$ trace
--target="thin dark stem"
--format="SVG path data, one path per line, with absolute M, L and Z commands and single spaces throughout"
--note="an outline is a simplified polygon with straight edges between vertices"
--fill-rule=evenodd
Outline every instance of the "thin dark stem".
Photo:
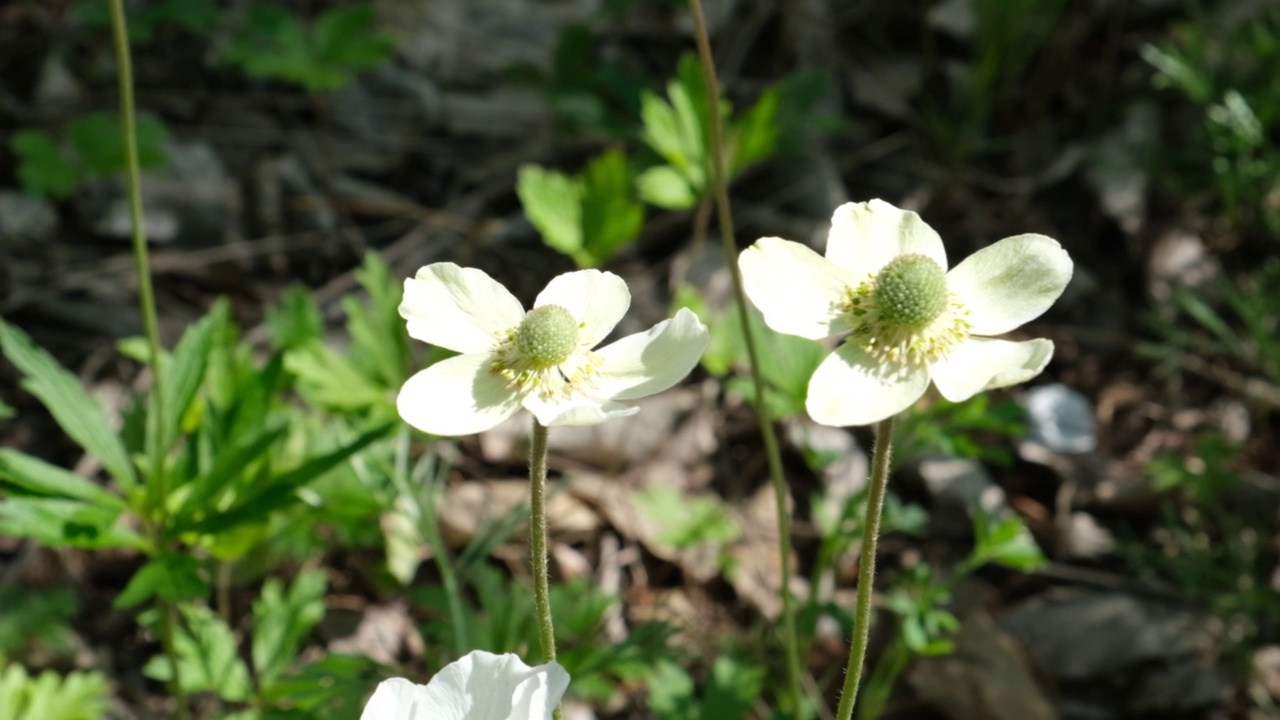
M 757 349 L 750 322 L 741 273 L 737 263 L 737 251 L 724 162 L 719 87 L 701 0 L 691 0 L 690 8 L 695 24 L 695 36 L 701 63 L 704 71 L 709 107 L 713 185 L 724 254 L 731 275 L 742 332 L 750 366 L 755 395 L 757 416 L 768 462 L 777 510 L 780 556 L 782 617 L 787 673 L 787 686 L 793 713 L 799 718 L 804 711 L 800 657 L 790 585 L 792 577 L 789 496 L 783 471 L 778 443 L 769 411 L 764 401 L 765 395 Z
M 849 660 L 836 718 L 840 720 L 851 720 L 864 666 L 869 636 L 877 543 L 889 472 L 894 418 L 890 417 L 877 424 L 873 454 L 871 478 L 864 523 L 858 578 L 853 635 Z

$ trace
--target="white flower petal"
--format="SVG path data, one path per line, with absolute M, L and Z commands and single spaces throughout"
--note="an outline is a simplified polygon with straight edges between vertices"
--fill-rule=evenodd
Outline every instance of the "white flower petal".
M 402 678 L 393 678 L 381 682 L 366 705 L 360 717 L 361 720 L 406 720 L 413 717 L 425 717 L 429 709 L 435 717 L 446 720 L 457 717 L 456 713 L 442 712 L 437 703 L 429 699 L 426 687 Z
M 849 272 L 860 282 L 881 269 L 892 259 L 903 254 L 922 254 L 934 260 L 945 271 L 948 267 L 945 249 L 939 235 L 914 212 L 902 210 L 878 199 L 862 203 L 845 203 L 834 212 L 825 258 Z
M 361 715 L 361 720 L 550 720 L 571 679 L 563 667 L 554 662 L 531 668 L 513 654 L 497 655 L 482 651 L 474 651 L 444 668 L 425 687 L 401 678 L 390 679 L 380 684 Z
M 568 674 L 557 662 L 534 667 L 527 666 L 514 654 L 497 655 L 481 651 L 474 651 L 448 666 L 435 676 L 427 686 L 428 692 L 439 698 L 442 708 L 457 707 L 465 709 L 457 720 L 549 720 L 571 680 Z M 453 719 L 448 716 L 425 714 L 420 716 L 421 720 Z
M 856 426 L 872 424 L 897 414 L 911 405 L 924 394 L 929 382 L 929 375 L 923 368 L 901 368 L 891 371 L 853 343 L 845 343 L 822 362 L 814 373 L 809 383 L 806 407 L 811 418 L 820 424 L 832 426 Z
M 598 424 L 617 418 L 633 415 L 639 412 L 639 407 L 628 406 L 609 400 L 599 400 L 577 397 L 565 401 L 545 400 L 535 395 L 525 397 L 524 405 L 538 420 L 543 426 L 580 426 Z
M 859 280 L 802 244 L 773 237 L 759 240 L 740 254 L 739 263 L 746 295 L 763 314 L 766 324 L 778 332 L 813 339 L 819 339 L 849 330 L 839 310 L 846 288 L 858 285 Z
M 1072 276 L 1073 262 L 1057 241 L 1039 234 L 1025 234 L 1004 239 L 975 253 L 956 266 L 947 276 L 948 289 L 968 308 L 972 334 L 980 335 L 1000 335 L 1042 315 L 1062 293 Z
M 983 338 L 970 338 L 951 349 L 946 357 L 930 366 L 930 374 L 940 393 L 951 402 L 962 402 L 982 391 L 1022 383 L 1038 375 L 1052 358 L 1054 346 L 1051 340 L 1041 339 L 1020 342 Z
M 445 359 L 413 375 L 403 386 L 397 399 L 399 414 L 409 424 L 427 433 L 448 436 L 472 434 L 492 428 L 520 409 L 520 399 L 504 380 L 490 371 L 492 355 L 488 353 L 472 353 Z
M 579 348 L 592 349 L 609 334 L 625 314 L 630 305 L 630 294 L 625 282 L 615 274 L 596 270 L 581 270 L 560 275 L 553 279 L 537 297 L 534 306 L 555 305 L 563 307 L 582 324 L 579 336 Z
M 600 362 L 592 391 L 601 397 L 618 400 L 631 400 L 654 394 L 670 388 L 686 376 L 698 362 L 709 343 L 708 331 L 695 314 L 686 308 L 681 308 L 673 318 L 659 323 L 648 331 L 627 336 L 597 351 Z
M 420 268 L 414 279 L 406 279 L 404 296 L 398 311 L 407 321 L 409 336 L 419 340 L 462 353 L 483 351 L 492 347 L 498 335 L 518 325 L 523 318 L 524 312 L 518 300 L 504 287 L 481 270 L 461 267 L 453 263 L 441 262 Z

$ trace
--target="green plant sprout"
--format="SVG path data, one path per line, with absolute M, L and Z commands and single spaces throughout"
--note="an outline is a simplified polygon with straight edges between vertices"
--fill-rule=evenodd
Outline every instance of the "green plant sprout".
M 9 140 L 10 147 L 18 159 L 17 176 L 24 190 L 32 195 L 64 198 L 72 196 L 86 178 L 109 176 L 125 170 L 127 163 L 120 121 L 107 113 L 92 113 L 75 118 L 66 125 L 62 142 L 42 130 L 26 129 L 15 133 Z M 169 134 L 166 126 L 156 118 L 139 117 L 137 131 L 139 159 L 142 167 L 152 169 L 162 168 L 168 160 L 163 147 Z
M 324 12 L 308 27 L 295 15 L 276 5 L 258 3 L 250 6 L 245 23 L 222 55 L 223 61 L 239 68 L 249 76 L 266 80 L 277 80 L 297 85 L 311 92 L 335 91 L 347 86 L 358 72 L 378 67 L 389 60 L 393 47 L 390 38 L 375 26 L 375 12 L 372 4 L 364 3 L 336 6 Z
M 638 174 L 636 181 L 642 200 L 658 207 L 679 210 L 690 209 L 711 195 L 713 186 L 711 117 L 708 111 L 710 94 L 697 58 L 686 53 L 679 61 L 676 78 L 669 83 L 666 100 L 649 91 L 641 96 L 642 140 L 664 161 Z M 766 159 L 775 152 L 779 131 L 776 119 L 779 95 L 775 87 L 764 92 L 754 106 L 737 118 L 732 118 L 731 106 L 722 100 L 718 104 L 722 114 L 718 121 L 725 124 L 723 147 L 727 177 L 732 179 L 750 166 Z
M 1176 28 L 1167 42 L 1143 45 L 1140 56 L 1155 70 L 1154 84 L 1181 94 L 1199 113 L 1201 124 L 1193 128 L 1183 151 L 1172 155 L 1173 172 L 1160 173 L 1172 182 L 1186 185 L 1180 189 L 1189 195 L 1209 188 L 1220 204 L 1229 227 L 1248 232 L 1260 221 L 1273 234 L 1280 230 L 1280 214 L 1275 199 L 1280 190 L 1280 147 L 1267 131 L 1280 119 L 1280 98 L 1268 69 L 1280 62 L 1280 13 L 1273 8 L 1248 23 L 1196 12 L 1193 21 Z
M 516 189 L 526 215 L 541 234 L 548 247 L 572 258 L 580 269 L 602 266 L 617 252 L 637 239 L 644 223 L 644 207 L 635 200 L 631 172 L 621 151 L 610 150 L 590 161 L 580 175 L 570 176 L 535 165 L 526 165 L 520 169 Z
M 740 658 L 727 655 L 717 657 L 711 664 L 706 682 L 699 694 L 691 676 L 678 664 L 669 660 L 659 662 L 651 674 L 649 682 L 649 709 L 658 720 L 736 720 L 747 716 L 765 684 L 765 670 Z

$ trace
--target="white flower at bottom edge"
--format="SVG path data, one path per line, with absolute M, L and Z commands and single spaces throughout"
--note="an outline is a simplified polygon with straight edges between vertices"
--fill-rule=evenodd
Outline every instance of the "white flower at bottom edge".
M 482 651 L 474 651 L 447 666 L 433 677 L 427 685 L 419 685 L 403 678 L 393 678 L 380 683 L 364 709 L 360 720 L 549 720 L 567 688 L 570 677 L 563 667 L 554 662 L 535 667 L 526 666 L 515 654 L 497 655 Z
M 413 279 L 407 279 L 400 309 L 412 338 L 462 353 L 418 372 L 404 384 L 397 401 L 400 416 L 414 427 L 435 435 L 465 435 L 491 429 L 524 406 L 544 425 L 588 425 L 639 412 L 621 403 L 661 392 L 677 383 L 693 369 L 709 341 L 706 327 L 687 308 L 645 332 L 626 337 L 598 350 L 592 349 L 611 332 L 630 306 L 630 294 L 623 279 L 611 273 L 587 269 L 555 277 L 537 298 L 527 315 L 514 295 L 482 271 L 447 263 L 437 263 L 421 268 Z
M 841 205 L 834 214 L 825 258 L 800 243 L 765 237 L 741 253 L 739 261 L 747 294 L 774 331 L 816 339 L 848 332 L 847 340 L 818 367 L 810 381 L 806 404 L 810 416 L 820 424 L 841 426 L 873 424 L 906 409 L 924 394 L 931 380 L 946 399 L 961 402 L 982 391 L 1023 382 L 1039 374 L 1053 355 L 1053 342 L 1047 339 L 1013 342 L 987 337 L 1003 334 L 1041 315 L 1061 295 L 1073 273 L 1072 260 L 1056 241 L 1043 235 L 1027 234 L 1007 238 L 976 252 L 949 271 L 942 238 L 917 215 L 879 200 Z

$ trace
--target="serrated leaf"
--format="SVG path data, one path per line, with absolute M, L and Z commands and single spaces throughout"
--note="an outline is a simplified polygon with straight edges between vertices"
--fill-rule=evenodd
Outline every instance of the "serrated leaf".
M 374 7 L 368 3 L 349 6 L 337 6 L 323 13 L 315 22 L 312 32 L 313 42 L 317 57 L 337 73 L 349 74 L 353 71 L 373 68 L 389 60 L 393 45 L 389 37 L 376 28 Z M 348 76 L 338 87 L 350 80 Z
M 73 194 L 80 182 L 79 174 L 58 145 L 48 134 L 37 130 L 26 130 L 16 133 L 10 140 L 10 147 L 18 159 L 17 176 L 25 191 L 34 195 L 64 198 Z
M 267 324 L 272 340 L 273 345 L 277 350 L 285 351 L 299 347 L 311 341 L 321 339 L 323 331 L 323 319 L 311 293 L 307 288 L 296 284 L 288 287 L 278 303 L 267 309 Z
M 624 153 L 611 149 L 588 163 L 582 178 L 582 232 L 585 248 L 593 266 L 601 265 L 609 259 L 621 248 L 635 240 L 643 226 L 644 208 L 634 200 L 631 173 Z
M 186 692 L 210 692 L 227 701 L 243 701 L 251 695 L 252 687 L 248 671 L 239 656 L 234 635 L 224 622 L 206 607 L 188 603 L 179 606 L 182 618 L 175 632 L 174 644 L 178 660 L 178 675 Z M 157 680 L 166 681 L 172 679 L 169 659 L 157 655 L 144 667 L 144 673 Z
M 65 370 L 47 353 L 35 345 L 27 335 L 19 329 L 0 320 L 0 348 L 8 358 L 24 375 L 22 387 L 42 401 L 64 432 L 92 456 L 129 492 L 137 487 L 137 478 L 123 443 L 111 428 L 100 404 L 88 394 L 75 377 Z
M 88 171 L 101 175 L 109 175 L 124 170 L 127 164 L 121 123 L 118 117 L 105 112 L 96 112 L 75 118 L 67 127 L 66 133 L 71 145 L 80 161 Z M 140 165 L 145 168 L 162 166 L 166 158 L 163 147 L 168 135 L 166 127 L 153 117 L 141 116 L 136 121 L 137 150 Z
M 385 389 L 376 385 L 346 358 L 319 341 L 313 341 L 289 351 L 284 355 L 284 367 L 291 373 L 297 376 L 298 389 L 309 402 L 315 405 L 336 410 L 359 410 L 385 401 Z
M 255 670 L 264 684 L 270 684 L 288 670 L 296 659 L 306 635 L 324 618 L 326 579 L 323 571 L 309 570 L 299 574 L 286 592 L 278 579 L 268 579 L 264 585 L 261 596 L 254 604 L 254 626 L 252 652 Z
M 581 201 L 582 197 L 582 188 L 574 179 L 562 173 L 535 165 L 525 165 L 520 168 L 517 180 L 517 192 L 526 216 L 542 235 L 546 246 L 576 259 L 582 256 L 583 246 Z
M 33 678 L 21 665 L 14 664 L 3 668 L 0 674 L 0 720 L 99 720 L 105 716 L 108 708 L 108 690 L 106 676 L 97 672 L 72 672 L 64 677 L 48 670 Z

